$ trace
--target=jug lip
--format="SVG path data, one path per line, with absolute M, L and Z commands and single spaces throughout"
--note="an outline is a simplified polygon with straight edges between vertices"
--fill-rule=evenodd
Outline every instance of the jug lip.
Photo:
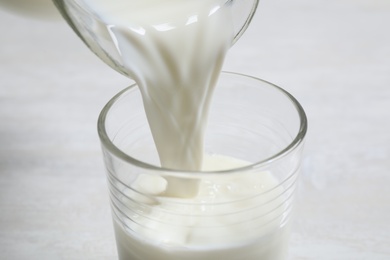
M 147 170 L 169 172 L 173 174 L 178 173 L 182 174 L 184 173 L 211 174 L 215 173 L 222 174 L 227 174 L 256 169 L 263 168 L 276 161 L 284 158 L 297 149 L 303 144 L 307 132 L 308 124 L 306 113 L 300 104 L 289 92 L 274 84 L 256 77 L 251 76 L 239 73 L 222 71 L 220 75 L 229 75 L 250 78 L 265 83 L 281 92 L 283 94 L 291 101 L 295 108 L 299 117 L 300 122 L 298 131 L 294 138 L 291 142 L 278 152 L 269 157 L 242 167 L 226 170 L 206 171 L 179 170 L 161 167 L 138 160 L 128 155 L 121 150 L 112 142 L 107 133 L 105 123 L 107 115 L 110 110 L 115 103 L 119 99 L 128 92 L 134 90 L 138 87 L 136 83 L 124 89 L 109 100 L 100 113 L 97 124 L 98 134 L 102 144 L 107 150 L 117 157 L 140 168 Z
M 251 22 L 256 12 L 260 0 L 253 0 L 253 4 L 250 12 L 242 27 L 240 29 L 236 34 L 233 39 L 233 41 L 232 45 L 234 45 L 246 30 Z M 227 4 L 236 1 L 234 0 L 229 0 L 225 3 Z

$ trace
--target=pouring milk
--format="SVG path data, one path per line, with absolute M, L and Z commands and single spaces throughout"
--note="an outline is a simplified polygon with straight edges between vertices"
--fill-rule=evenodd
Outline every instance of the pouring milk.
M 158 0 L 127 1 L 123 0 L 87 0 L 87 5 L 96 16 L 108 25 L 110 35 L 118 50 L 128 75 L 136 81 L 141 90 L 146 114 L 158 152 L 162 166 L 166 168 L 188 170 L 200 170 L 202 165 L 203 147 L 203 135 L 206 125 L 208 109 L 214 86 L 218 78 L 225 55 L 232 43 L 234 35 L 231 15 L 231 11 L 226 0 L 168 0 L 164 1 Z
M 85 0 L 83 6 L 107 26 L 109 33 L 109 41 L 113 42 L 122 61 L 127 75 L 136 81 L 141 91 L 145 110 L 162 166 L 171 169 L 197 171 L 203 169 L 219 170 L 224 167 L 239 167 L 248 163 L 225 157 L 207 157 L 203 164 L 203 137 L 213 90 L 219 76 L 226 52 L 231 47 L 234 36 L 232 20 L 231 0 Z M 115 226 L 120 259 L 144 260 L 165 259 L 173 260 L 194 259 L 213 260 L 217 259 L 234 260 L 239 259 L 256 260 L 264 259 L 271 260 L 280 259 L 285 253 L 278 241 L 285 239 L 285 230 L 278 227 L 283 209 L 283 200 L 276 195 L 283 193 L 282 188 L 277 188 L 263 198 L 259 198 L 259 182 L 265 190 L 278 184 L 272 175 L 264 173 L 255 176 L 242 174 L 238 179 L 232 176 L 222 183 L 212 179 L 207 179 L 194 183 L 186 183 L 189 193 L 176 190 L 175 185 L 168 185 L 172 180 L 156 176 L 141 175 L 131 186 L 135 191 L 157 195 L 164 194 L 169 202 L 149 205 L 146 213 L 136 222 L 126 224 L 126 228 L 116 222 Z M 246 225 L 233 225 L 235 219 L 231 215 L 223 216 L 207 217 L 210 225 L 226 224 L 215 230 L 212 236 L 206 228 L 201 231 L 197 227 L 204 225 L 202 221 L 209 213 L 201 207 L 176 207 L 171 205 L 180 202 L 192 204 L 212 200 L 223 203 L 230 200 L 237 201 L 247 197 L 255 198 L 234 206 L 227 204 L 220 213 L 247 207 L 258 217 L 256 226 L 264 226 L 263 230 L 254 232 Z M 262 200 L 271 201 L 268 206 L 257 211 L 253 209 L 262 204 Z M 175 227 L 163 225 L 161 219 L 177 223 Z M 263 218 L 270 208 L 277 208 Z M 241 189 L 230 190 L 232 184 Z M 212 199 L 210 195 L 210 188 L 214 189 Z M 135 212 L 142 209 L 132 206 Z M 137 202 L 137 196 L 132 196 L 133 201 Z M 176 217 L 172 212 L 180 212 Z M 193 230 L 186 226 L 193 226 Z

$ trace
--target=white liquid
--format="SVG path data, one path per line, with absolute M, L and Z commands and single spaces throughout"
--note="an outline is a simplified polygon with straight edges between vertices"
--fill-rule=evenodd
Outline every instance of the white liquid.
M 231 11 L 225 0 L 112 0 L 86 0 L 87 8 L 92 10 L 107 25 L 111 39 L 115 43 L 128 75 L 137 82 L 142 94 L 145 110 L 158 152 L 162 166 L 166 168 L 192 170 L 199 170 L 202 164 L 203 144 L 203 136 L 206 125 L 209 104 L 214 86 L 218 78 L 225 55 L 233 40 L 233 29 Z
M 203 151 L 203 138 L 211 96 L 223 63 L 224 57 L 233 40 L 233 31 L 231 11 L 225 0 L 85 0 L 86 7 L 93 11 L 108 27 L 111 39 L 114 43 L 126 69 L 126 73 L 138 83 L 142 94 L 145 110 L 159 155 L 162 166 L 175 169 L 198 170 L 202 169 Z M 278 188 L 259 196 L 255 196 L 277 185 L 277 181 L 269 173 L 247 174 L 241 172 L 239 175 L 211 176 L 195 179 L 183 179 L 142 174 L 131 184 L 133 190 L 123 191 L 127 194 L 122 202 L 126 205 L 123 209 L 129 217 L 119 225 L 115 222 L 117 241 L 120 260 L 148 260 L 167 259 L 171 260 L 196 259 L 212 260 L 255 259 L 278 260 L 285 254 L 283 239 L 287 238 L 285 228 L 280 226 L 283 218 L 284 205 L 281 196 L 282 188 Z M 216 169 L 240 166 L 244 163 L 231 158 L 213 157 L 211 161 L 207 160 L 206 167 Z
M 288 227 L 283 224 L 286 220 L 283 188 L 277 187 L 278 181 L 268 172 L 241 172 L 221 177 L 217 174 L 204 177 L 200 181 L 198 194 L 192 198 L 172 198 L 163 196 L 168 183 L 164 177 L 142 173 L 132 185 L 133 190 L 127 190 L 126 195 L 134 199 L 126 205 L 133 210 L 130 213 L 131 219 L 137 219 L 137 223 L 127 220 L 120 224 L 114 221 L 115 230 L 120 259 L 129 260 L 176 260 L 191 259 L 214 260 L 218 259 L 231 260 L 243 259 L 248 260 L 276 260 L 285 258 L 288 235 Z M 205 160 L 205 170 L 217 170 L 240 167 L 249 164 L 233 158 L 221 156 L 207 156 Z M 149 194 L 155 196 L 156 200 L 147 201 L 144 197 L 137 195 L 134 190 L 144 194 Z

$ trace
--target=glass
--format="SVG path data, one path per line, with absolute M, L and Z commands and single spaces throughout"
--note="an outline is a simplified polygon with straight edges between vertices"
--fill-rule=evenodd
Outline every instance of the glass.
M 117 47 L 115 42 L 112 38 L 111 29 L 117 25 L 113 24 L 107 24 L 94 12 L 89 7 L 85 0 L 52 0 L 64 18 L 72 28 L 74 31 L 93 52 L 107 64 L 119 72 L 127 76 L 129 76 Z M 220 1 L 226 5 L 230 5 L 233 17 L 233 24 L 235 32 L 235 36 L 233 43 L 241 36 L 248 26 L 254 14 L 258 4 L 258 0 L 216 0 L 216 2 Z M 145 0 L 138 0 L 141 2 Z
M 153 260 L 222 259 L 271 260 L 286 259 L 290 221 L 303 144 L 307 128 L 306 116 L 300 104 L 287 92 L 271 83 L 245 75 L 223 72 L 215 89 L 211 105 L 205 140 L 205 154 L 229 156 L 249 163 L 245 166 L 229 170 L 189 172 L 159 168 L 158 157 L 144 112 L 140 93 L 136 84 L 122 91 L 109 101 L 102 111 L 98 121 L 98 128 L 107 174 L 119 259 L 124 260 Z M 194 200 L 190 198 L 171 198 L 154 192 L 162 187 L 167 181 L 169 185 L 193 188 L 193 182 L 202 182 L 211 192 L 228 189 L 242 193 L 240 198 L 216 200 Z M 253 188 L 256 192 L 246 192 L 245 187 Z M 147 180 L 142 185 L 138 184 L 140 179 Z

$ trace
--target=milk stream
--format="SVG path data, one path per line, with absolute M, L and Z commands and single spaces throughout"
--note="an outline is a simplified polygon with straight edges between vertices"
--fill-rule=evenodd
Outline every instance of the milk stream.
M 97 17 L 107 25 L 111 39 L 114 43 L 125 67 L 127 74 L 136 81 L 141 90 L 145 110 L 162 166 L 166 168 L 188 170 L 199 170 L 202 164 L 203 148 L 203 137 L 206 125 L 208 109 L 214 87 L 218 78 L 226 53 L 233 41 L 233 28 L 231 10 L 226 0 L 129 0 L 85 0 L 86 8 L 90 9 Z

